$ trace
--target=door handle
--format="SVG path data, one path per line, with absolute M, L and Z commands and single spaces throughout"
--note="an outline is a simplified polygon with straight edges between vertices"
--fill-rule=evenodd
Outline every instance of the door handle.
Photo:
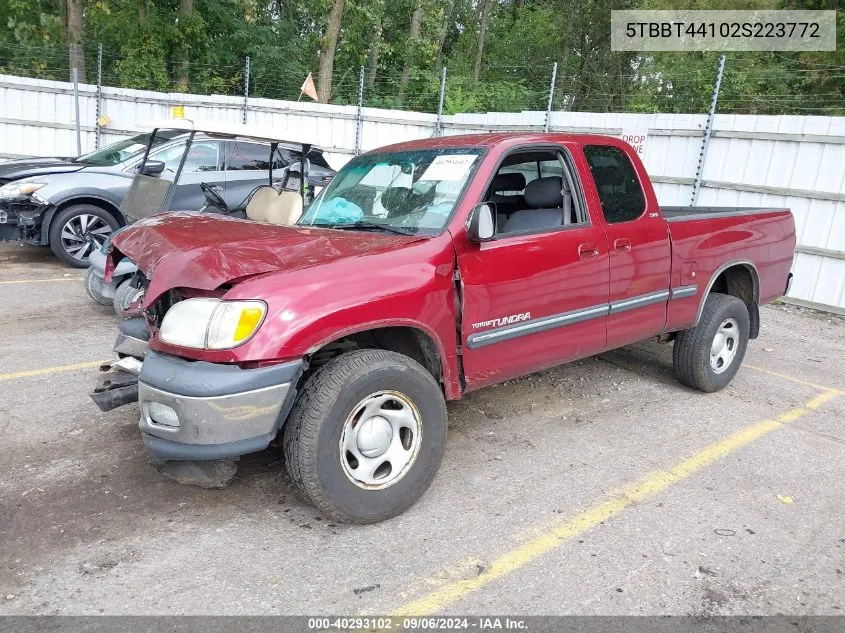
M 598 248 L 595 244 L 591 243 L 586 243 L 578 245 L 578 253 L 579 257 L 586 259 L 587 258 L 598 256 L 599 252 Z
M 614 250 L 621 252 L 630 252 L 632 248 L 632 245 L 630 240 L 626 238 L 619 238 L 614 241 Z

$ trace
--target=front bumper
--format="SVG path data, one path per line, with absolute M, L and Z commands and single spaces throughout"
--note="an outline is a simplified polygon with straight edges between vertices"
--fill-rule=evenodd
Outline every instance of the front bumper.
M 297 361 L 255 369 L 248 369 L 200 361 L 192 362 L 149 350 L 144 361 L 139 378 L 138 391 L 141 416 L 139 424 L 146 446 L 153 457 L 160 460 L 202 460 L 230 458 L 264 449 L 276 435 L 292 406 L 296 393 L 295 385 L 303 369 L 303 362 Z

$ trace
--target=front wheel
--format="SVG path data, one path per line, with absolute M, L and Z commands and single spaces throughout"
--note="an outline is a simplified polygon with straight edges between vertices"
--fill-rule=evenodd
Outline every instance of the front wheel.
M 91 265 L 85 272 L 85 280 L 84 280 L 86 291 L 90 298 L 99 304 L 105 306 L 112 305 L 112 299 L 103 295 L 102 291 L 104 283 L 102 279 L 97 273 Z
M 289 474 L 301 492 L 322 511 L 338 520 L 357 523 L 373 523 L 398 515 L 418 500 L 433 481 L 444 454 L 447 428 L 445 402 L 439 386 L 429 372 L 413 359 L 392 351 L 362 350 L 345 354 L 329 362 L 308 378 L 284 430 L 284 452 Z
M 678 333 L 674 343 L 673 360 L 676 376 L 683 385 L 705 392 L 715 392 L 729 384 L 741 365 L 745 354 L 749 337 L 749 316 L 747 306 L 738 298 L 720 293 L 711 293 L 707 298 L 698 324 L 693 328 Z
M 80 268 L 87 267 L 89 255 L 101 247 L 105 241 L 119 226 L 117 219 L 102 208 L 87 204 L 80 204 L 70 206 L 57 213 L 51 221 L 49 232 L 50 247 L 58 258 L 74 267 Z
M 132 278 L 131 276 L 119 284 L 115 291 L 113 305 L 115 312 L 118 317 L 126 318 L 132 316 L 136 316 L 136 314 L 130 314 L 129 310 L 132 304 L 143 296 L 145 291 L 141 288 L 137 288 L 131 285 Z

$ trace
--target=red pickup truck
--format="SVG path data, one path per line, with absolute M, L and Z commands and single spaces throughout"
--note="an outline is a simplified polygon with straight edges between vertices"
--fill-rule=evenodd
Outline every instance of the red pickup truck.
M 108 268 L 125 255 L 137 263 L 146 293 L 141 306 L 147 333 L 125 326 L 116 349 L 142 349 L 138 388 L 143 438 L 151 454 L 160 460 L 229 458 L 263 449 L 279 435 L 290 474 L 304 495 L 330 516 L 354 522 L 377 522 L 406 510 L 429 488 L 444 454 L 447 422 L 446 403 L 472 390 L 651 337 L 674 340 L 674 363 L 679 381 L 706 393 L 723 388 L 734 376 L 760 326 L 759 306 L 787 292 L 795 243 L 794 221 L 788 209 L 738 208 L 659 208 L 646 171 L 632 148 L 618 139 L 589 135 L 507 133 L 436 138 L 391 145 L 353 158 L 292 227 L 181 213 L 158 215 L 123 230 L 113 239 Z

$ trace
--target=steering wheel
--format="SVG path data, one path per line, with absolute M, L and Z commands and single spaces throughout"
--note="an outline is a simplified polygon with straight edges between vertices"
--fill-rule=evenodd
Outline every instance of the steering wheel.
M 203 182 L 199 184 L 206 200 L 206 205 L 219 209 L 221 213 L 226 214 L 232 213 L 231 211 L 223 198 L 214 190 L 213 186 L 207 183 Z

